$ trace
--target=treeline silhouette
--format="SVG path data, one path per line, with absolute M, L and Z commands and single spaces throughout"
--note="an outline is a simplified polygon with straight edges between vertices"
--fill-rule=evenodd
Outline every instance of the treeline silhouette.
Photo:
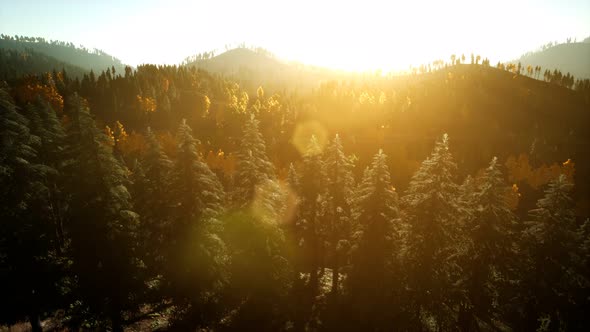
M 17 51 L 25 55 L 31 52 L 41 53 L 69 64 L 74 67 L 82 68 L 86 70 L 101 71 L 113 67 L 122 72 L 125 66 L 120 60 L 99 49 L 91 49 L 81 46 L 75 46 L 73 43 L 54 40 L 47 40 L 41 37 L 12 36 L 0 34 L 0 49 Z M 61 65 L 53 68 L 46 68 L 45 71 L 50 71 L 53 69 L 61 69 Z
M 3 83 L 0 92 L 1 121 L 0 206 L 0 292 L 7 307 L 0 314 L 0 322 L 10 324 L 27 318 L 35 332 L 45 327 L 121 331 L 124 326 L 150 319 L 150 329 L 187 330 L 348 330 L 355 331 L 404 330 L 584 330 L 588 325 L 590 234 L 588 215 L 588 100 L 582 93 L 486 66 L 457 65 L 419 75 L 328 82 L 309 94 L 242 90 L 236 83 L 194 68 L 145 65 L 135 70 L 110 68 L 96 77 L 93 71 L 76 80 L 63 70 L 38 76 L 28 76 Z
M 45 54 L 37 52 L 31 49 L 27 49 L 21 51 L 13 49 L 6 49 L 0 48 L 0 80 L 12 81 L 27 75 L 34 75 L 45 72 L 54 70 L 61 71 L 63 70 L 73 77 L 77 77 L 81 78 L 88 72 L 81 68 L 72 65 Z

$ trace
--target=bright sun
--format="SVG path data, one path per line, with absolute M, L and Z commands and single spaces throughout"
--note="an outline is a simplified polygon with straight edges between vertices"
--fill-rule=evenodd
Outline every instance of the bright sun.
M 132 65 L 144 63 L 171 64 L 179 63 L 187 56 L 216 49 L 218 53 L 223 52 L 226 45 L 236 45 L 244 42 L 249 45 L 264 47 L 284 59 L 334 68 L 350 70 L 407 70 L 410 65 L 417 66 L 441 59 L 448 60 L 451 54 L 462 55 L 478 54 L 494 62 L 510 60 L 551 40 L 562 39 L 572 35 L 564 35 L 565 31 L 587 31 L 587 24 L 582 14 L 575 19 L 544 24 L 537 23 L 541 17 L 546 17 L 552 9 L 523 2 L 500 0 L 493 2 L 476 2 L 461 0 L 451 2 L 419 0 L 413 1 L 389 1 L 367 0 L 360 2 L 339 1 L 291 0 L 278 2 L 269 0 L 201 2 L 184 0 L 170 0 L 165 2 L 118 12 L 108 17 L 106 25 L 89 31 L 81 30 L 77 39 L 97 45 Z M 515 18 L 511 13 L 526 13 Z M 498 18 L 505 18 L 499 25 Z M 534 31 L 523 27 L 535 27 Z

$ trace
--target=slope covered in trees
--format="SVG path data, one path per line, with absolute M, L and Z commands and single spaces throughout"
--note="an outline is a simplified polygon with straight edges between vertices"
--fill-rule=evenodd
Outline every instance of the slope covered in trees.
M 0 80 L 11 81 L 27 75 L 36 75 L 42 73 L 56 71 L 64 71 L 68 73 L 73 77 L 77 77 L 81 78 L 86 71 L 81 68 L 59 60 L 51 56 L 28 49 L 24 50 L 6 49 L 0 49 Z
M 36 332 L 46 327 L 119 331 L 144 321 L 143 330 L 288 331 L 374 331 L 583 330 L 588 327 L 590 237 L 588 130 L 590 98 L 583 92 L 486 65 L 464 63 L 401 77 L 371 77 L 325 82 L 312 91 L 284 93 L 262 85 L 252 92 L 235 82 L 189 66 L 144 66 L 119 72 L 87 73 L 80 81 L 57 71 L 0 83 L 0 222 L 0 293 L 11 308 L 0 312 L 0 324 L 28 321 Z
M 54 58 L 61 62 L 67 63 L 75 67 L 82 68 L 87 71 L 93 70 L 99 72 L 114 67 L 117 72 L 124 72 L 124 64 L 118 59 L 98 49 L 90 50 L 83 47 L 78 47 L 73 44 L 60 41 L 49 41 L 39 37 L 12 36 L 0 35 L 0 49 L 17 51 L 22 54 L 29 52 L 41 53 L 49 57 Z M 53 69 L 59 70 L 62 68 L 47 68 L 46 71 L 50 71 Z
M 525 66 L 540 66 L 551 70 L 555 69 L 559 70 L 563 73 L 569 73 L 577 78 L 586 79 L 590 79 L 590 38 L 581 42 L 577 42 L 569 40 L 565 43 L 548 44 L 538 51 L 528 53 L 522 56 L 517 60 Z
M 286 89 L 296 89 L 308 91 L 317 87 L 322 80 L 335 79 L 354 75 L 323 68 L 295 63 L 289 63 L 278 59 L 263 49 L 254 49 L 239 47 L 217 55 L 207 53 L 185 59 L 184 65 L 204 69 L 211 73 L 219 74 L 232 79 L 239 83 L 243 88 L 250 92 L 254 91 L 260 84 L 278 91 Z

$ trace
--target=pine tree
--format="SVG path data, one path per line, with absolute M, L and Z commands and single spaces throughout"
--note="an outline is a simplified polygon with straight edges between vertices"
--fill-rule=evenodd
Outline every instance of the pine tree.
M 294 274 L 295 274 L 293 291 L 295 305 L 294 312 L 294 330 L 302 330 L 306 328 L 316 328 L 306 325 L 310 323 L 315 324 L 316 320 L 312 318 L 314 314 L 313 305 L 319 289 L 319 277 L 322 254 L 322 240 L 320 230 L 321 223 L 320 218 L 324 189 L 325 167 L 322 157 L 322 150 L 315 136 L 311 136 L 310 140 L 303 158 L 303 167 L 301 177 L 297 177 L 293 166 L 290 170 L 289 182 L 291 186 L 297 186 L 295 182 L 300 182 L 297 191 L 297 210 L 295 214 L 295 222 L 291 229 L 291 234 L 296 250 L 294 254 Z M 308 280 L 306 285 L 304 279 Z M 309 278 L 304 277 L 309 274 Z
M 297 172 L 293 163 L 290 163 L 288 173 L 287 179 L 287 183 L 291 191 L 295 193 L 299 192 L 300 186 L 300 181 L 299 176 Z
M 234 308 L 231 320 L 227 321 L 231 330 L 247 330 L 274 331 L 283 329 L 288 318 L 286 314 L 289 308 L 287 295 L 291 287 L 293 274 L 287 256 L 288 252 L 284 234 L 277 219 L 267 218 L 251 210 L 239 210 L 224 219 L 224 239 L 227 244 L 229 254 L 231 258 L 231 263 L 228 271 L 231 279 L 227 291 L 227 297 L 230 302 L 229 307 Z
M 433 316 L 439 328 L 448 323 L 444 320 L 452 316 L 447 310 L 453 307 L 456 299 L 454 280 L 460 272 L 455 269 L 456 265 L 452 260 L 458 250 L 457 246 L 461 241 L 458 221 L 460 220 L 459 207 L 457 200 L 459 193 L 459 187 L 455 184 L 454 179 L 457 168 L 449 149 L 449 140 L 446 133 L 442 139 L 436 142 L 433 152 L 421 165 L 417 172 L 413 176 L 402 200 L 403 210 L 403 218 L 408 227 L 405 243 L 405 263 L 409 271 L 408 281 L 411 294 L 410 315 L 414 315 L 414 324 L 421 324 L 424 317 Z
M 81 316 L 85 312 L 90 312 L 90 317 L 101 321 L 105 317 L 110 318 L 112 331 L 122 331 L 122 312 L 134 309 L 138 304 L 133 299 L 143 288 L 142 274 L 135 251 L 137 247 L 137 230 L 139 217 L 132 209 L 131 197 L 127 189 L 130 183 L 127 178 L 127 171 L 113 156 L 111 147 L 105 134 L 97 129 L 84 100 L 74 95 L 70 100 L 72 118 L 68 132 L 68 144 L 67 155 L 73 157 L 65 165 L 64 170 L 69 176 L 68 190 L 71 195 L 69 203 L 69 215 L 66 225 L 68 235 L 71 239 L 70 255 L 73 262 L 72 271 L 77 281 L 75 293 L 83 305 L 75 316 Z
M 316 294 L 318 289 L 318 276 L 322 251 L 321 242 L 319 214 L 321 210 L 321 203 L 324 181 L 325 167 L 322 157 L 322 151 L 315 136 L 312 136 L 309 143 L 303 159 L 303 170 L 300 182 L 300 218 L 298 221 L 298 227 L 301 235 L 300 242 L 305 257 L 306 265 L 304 269 L 310 274 L 308 287 L 311 294 Z
M 527 310 L 523 321 L 531 328 L 536 328 L 539 323 L 539 319 L 543 318 L 548 321 L 548 328 L 553 331 L 564 330 L 583 330 L 589 323 L 586 310 L 589 306 L 588 296 L 588 289 L 590 285 L 588 275 L 584 273 L 583 259 L 581 259 L 583 242 L 577 224 L 572 197 L 573 183 L 569 182 L 566 176 L 562 174 L 550 182 L 545 192 L 545 196 L 537 201 L 537 208 L 529 212 L 531 220 L 526 223 L 526 229 L 523 234 L 525 250 L 530 261 L 530 266 L 522 273 L 525 277 L 523 283 L 528 291 L 525 301 Z
M 229 286 L 232 305 L 237 307 L 237 312 L 231 321 L 231 329 L 241 329 L 276 330 L 281 328 L 286 318 L 280 314 L 281 302 L 285 302 L 285 297 L 290 284 L 292 274 L 288 263 L 285 237 L 280 227 L 285 203 L 285 195 L 275 178 L 273 167 L 266 155 L 264 140 L 258 130 L 258 122 L 252 114 L 246 124 L 238 153 L 238 160 L 236 176 L 236 187 L 233 193 L 233 202 L 237 211 L 224 220 L 226 241 L 231 259 L 230 268 L 231 281 Z M 253 321 L 257 322 L 256 326 L 251 325 Z
M 356 221 L 355 225 L 352 264 L 349 279 L 349 290 L 352 302 L 356 307 L 352 314 L 357 316 L 356 322 L 363 322 L 357 327 L 361 330 L 374 330 L 385 329 L 391 324 L 390 315 L 384 313 L 382 308 L 390 306 L 397 285 L 393 282 L 398 271 L 397 255 L 399 251 L 398 198 L 391 184 L 389 170 L 386 162 L 388 157 L 380 150 L 374 157 L 371 168 L 365 172 L 363 181 L 355 202 L 354 213 Z M 391 308 L 388 312 L 392 315 L 395 310 Z
M 268 159 L 266 152 L 266 146 L 263 138 L 258 128 L 260 122 L 254 118 L 254 114 L 251 114 L 249 119 L 245 122 L 244 126 L 243 135 L 240 141 L 239 151 L 236 154 L 238 159 L 236 175 L 235 190 L 233 196 L 233 200 L 240 208 L 250 204 L 254 199 L 256 187 L 268 180 L 275 181 L 274 167 Z
M 337 134 L 331 144 L 327 147 L 325 155 L 326 175 L 326 181 L 327 183 L 324 204 L 322 208 L 322 218 L 324 221 L 321 225 L 322 238 L 326 244 L 326 255 L 332 270 L 332 286 L 331 291 L 333 295 L 336 295 L 339 287 L 339 281 L 340 267 L 347 263 L 347 252 L 350 248 L 351 232 L 351 209 L 354 180 L 352 173 L 353 163 L 345 156 L 340 138 Z
M 31 131 L 35 136 L 39 137 L 40 142 L 37 148 L 37 162 L 46 166 L 42 179 L 43 185 L 47 188 L 45 204 L 46 204 L 46 211 L 41 217 L 54 227 L 55 250 L 60 253 L 65 245 L 65 240 L 63 230 L 63 225 L 64 211 L 66 204 L 65 200 L 66 194 L 62 189 L 64 175 L 61 169 L 64 159 L 64 148 L 66 135 L 64 129 L 51 105 L 38 97 L 34 104 L 29 104 L 25 110 L 25 114 L 30 121 Z
M 185 323 L 191 325 L 178 328 L 190 328 L 204 324 L 209 320 L 215 318 L 215 303 L 218 292 L 224 283 L 226 262 L 225 246 L 219 237 L 221 226 L 218 218 L 223 211 L 224 193 L 223 188 L 216 176 L 203 161 L 197 150 L 198 139 L 193 138 L 191 129 L 184 120 L 179 127 L 177 134 L 178 147 L 176 160 L 172 173 L 172 196 L 174 207 L 171 212 L 171 220 L 166 239 L 168 245 L 165 251 L 165 268 L 164 273 L 165 287 L 176 303 L 179 311 L 186 313 Z
M 514 233 L 517 219 L 511 210 L 506 196 L 512 189 L 505 184 L 496 156 L 494 157 L 474 188 L 473 181 L 469 177 L 461 188 L 464 203 L 468 203 L 465 210 L 465 232 L 468 239 L 468 248 L 465 252 L 465 260 L 462 265 L 464 269 L 465 291 L 467 295 L 467 302 L 462 305 L 459 319 L 462 330 L 467 331 L 472 330 L 476 323 L 476 317 L 485 321 L 491 320 L 493 311 L 493 307 L 499 300 L 499 295 L 502 291 L 502 280 L 506 280 L 514 276 L 509 275 L 511 258 L 515 257 L 517 252 L 514 239 Z
M 171 175 L 173 163 L 162 149 L 161 145 L 153 131 L 148 127 L 146 132 L 147 150 L 142 160 L 137 163 L 133 171 L 134 188 L 133 192 L 136 210 L 140 213 L 142 222 L 141 230 L 144 246 L 143 250 L 147 261 L 148 267 L 152 269 L 154 274 L 161 270 L 163 262 L 162 251 L 166 241 L 165 235 L 170 222 L 170 214 L 173 204 L 171 194 Z
M 59 302 L 60 294 L 58 288 L 61 276 L 59 260 L 59 242 L 49 217 L 50 199 L 46 178 L 53 176 L 56 172 L 54 168 L 44 165 L 39 153 L 42 147 L 41 138 L 31 132 L 29 126 L 42 126 L 41 116 L 32 118 L 39 113 L 35 105 L 29 105 L 24 113 L 31 115 L 32 121 L 19 113 L 12 99 L 4 89 L 0 89 L 0 201 L 0 219 L 2 223 L 0 230 L 0 292 L 8 306 L 0 314 L 0 322 L 13 323 L 28 316 L 33 331 L 41 331 L 40 320 L 44 312 L 54 310 Z

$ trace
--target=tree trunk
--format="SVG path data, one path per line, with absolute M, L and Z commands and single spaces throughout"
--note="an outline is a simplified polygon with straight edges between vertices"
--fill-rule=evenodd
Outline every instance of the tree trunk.
M 119 310 L 114 310 L 111 314 L 111 318 L 112 332 L 123 332 L 123 327 L 121 314 Z
M 29 320 L 30 320 L 31 327 L 31 331 L 34 332 L 41 332 L 43 331 L 39 315 L 36 310 L 33 310 L 33 311 L 30 316 Z
M 336 250 L 334 250 L 334 263 L 332 267 L 332 278 L 331 295 L 336 296 L 338 291 L 339 277 L 339 265 L 338 258 L 336 252 Z

